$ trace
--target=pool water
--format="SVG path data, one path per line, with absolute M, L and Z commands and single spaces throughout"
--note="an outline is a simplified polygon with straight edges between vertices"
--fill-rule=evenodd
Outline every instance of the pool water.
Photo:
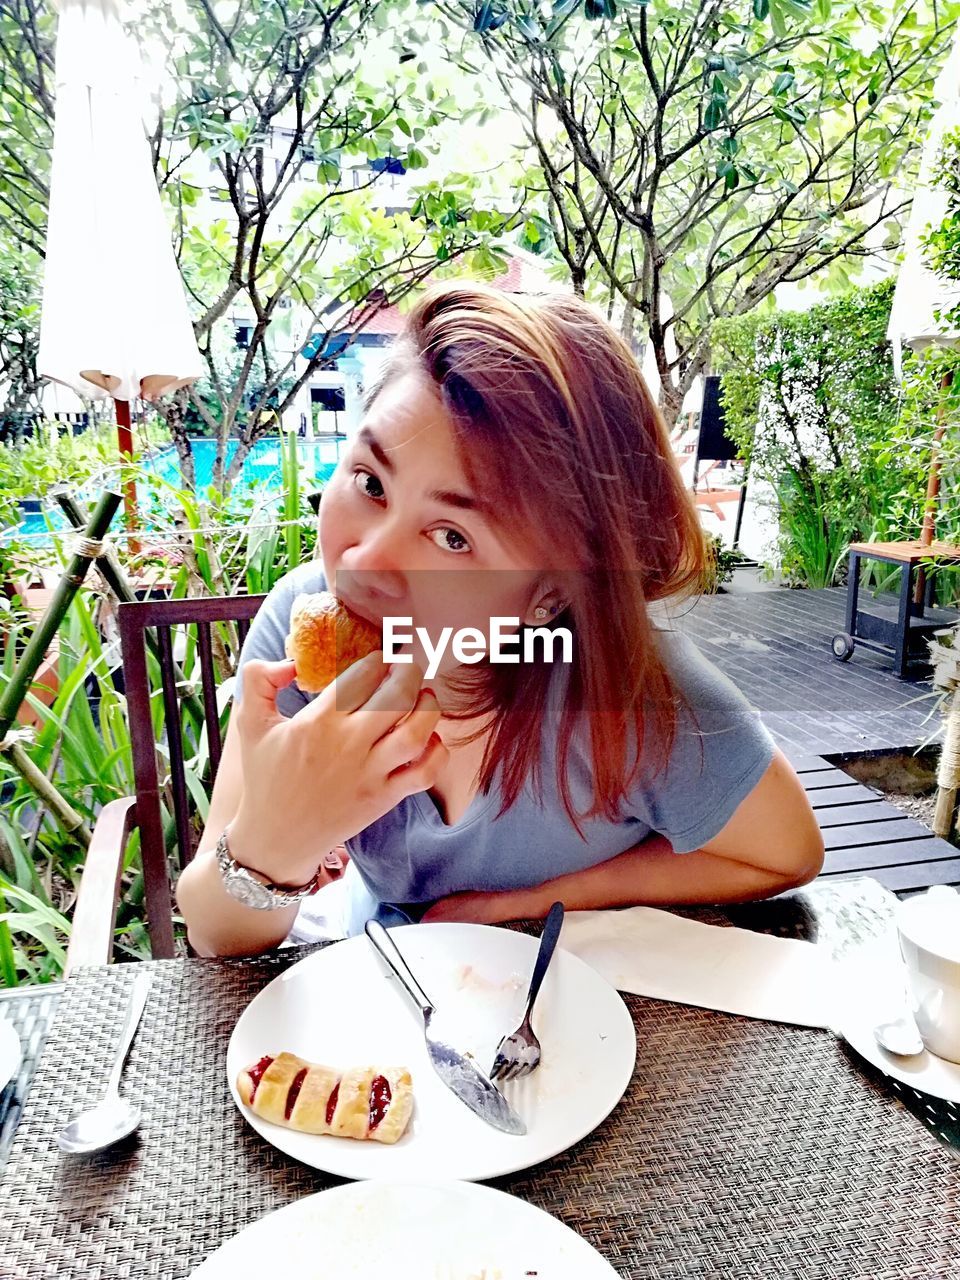
M 273 493 L 275 501 L 279 501 L 282 484 L 281 454 L 282 442 L 279 437 L 265 437 L 254 444 L 231 491 L 231 502 L 255 495 L 265 498 Z M 334 472 L 344 440 L 304 440 L 297 441 L 301 472 L 301 484 L 321 486 Z M 36 543 L 49 536 L 49 527 L 65 530 L 69 526 L 59 507 L 53 505 L 45 512 L 25 512 L 19 526 L 3 531 L 3 538 L 28 536 Z M 172 444 L 144 460 L 141 465 L 144 471 L 177 488 L 181 487 L 179 459 Z M 212 484 L 217 442 L 205 439 L 190 439 L 195 464 L 197 489 L 201 493 Z M 145 507 L 151 495 L 166 505 L 174 496 L 161 486 L 153 486 L 145 478 L 138 481 L 138 500 Z M 89 507 L 96 500 L 99 488 L 92 484 L 78 494 Z M 238 445 L 236 439 L 227 443 L 226 466 L 234 458 Z

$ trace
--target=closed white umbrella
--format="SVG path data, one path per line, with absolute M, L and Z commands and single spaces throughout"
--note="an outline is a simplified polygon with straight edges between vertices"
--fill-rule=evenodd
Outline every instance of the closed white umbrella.
M 941 102 L 931 122 L 925 142 L 918 185 L 914 197 L 906 234 L 904 259 L 899 270 L 887 333 L 893 347 L 897 377 L 902 375 L 902 345 L 920 350 L 932 344 L 960 345 L 960 332 L 943 318 L 960 304 L 960 285 L 946 280 L 926 267 L 923 240 L 930 231 L 942 223 L 948 212 L 948 193 L 937 175 L 944 138 L 951 131 L 960 127 L 960 38 L 958 34 L 950 55 L 937 81 L 934 95 Z M 945 410 L 941 407 L 934 435 L 920 543 L 924 547 L 932 545 L 934 537 L 935 511 L 940 485 L 940 465 L 939 446 L 946 428 Z M 943 386 L 945 392 L 950 383 L 950 374 L 945 374 Z M 918 576 L 918 597 L 922 589 L 922 576 Z
M 111 396 L 117 401 L 122 453 L 131 453 L 129 401 L 138 397 L 152 398 L 195 380 L 203 370 L 152 166 L 141 113 L 139 53 L 121 22 L 119 0 L 54 0 L 59 13 L 56 53 L 56 109 L 38 369 L 42 375 L 66 384 L 84 396 Z
M 958 35 L 950 56 L 937 81 L 934 94 L 940 105 L 931 121 L 924 146 L 918 183 L 914 196 L 904 242 L 904 258 L 898 274 L 887 334 L 893 346 L 897 377 L 902 375 L 902 349 L 904 345 L 917 350 L 933 344 L 960 344 L 960 331 L 937 318 L 960 305 L 960 285 L 935 274 L 926 266 L 923 240 L 931 229 L 940 225 L 948 214 L 948 192 L 936 178 L 944 137 L 960 126 L 960 39 Z

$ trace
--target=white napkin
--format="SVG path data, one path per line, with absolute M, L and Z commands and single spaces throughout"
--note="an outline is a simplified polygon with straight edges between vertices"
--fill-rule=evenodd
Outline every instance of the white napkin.
M 566 916 L 559 944 L 588 963 L 619 990 L 749 1017 L 814 1027 L 829 1027 L 832 1016 L 832 963 L 814 944 L 730 927 L 711 926 L 647 906 L 624 909 L 574 912 Z

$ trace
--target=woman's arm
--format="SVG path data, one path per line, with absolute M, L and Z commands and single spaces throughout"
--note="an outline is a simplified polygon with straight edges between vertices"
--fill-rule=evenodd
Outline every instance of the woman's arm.
M 196 856 L 182 873 L 176 887 L 177 904 L 188 926 L 188 940 L 200 956 L 231 956 L 257 954 L 281 943 L 292 928 L 297 912 L 297 906 L 269 911 L 257 911 L 244 906 L 226 893 L 214 853 L 220 835 L 237 814 L 243 791 L 243 778 L 240 739 L 235 720 L 231 717 L 212 795 L 208 818 Z M 245 860 L 239 850 L 231 850 L 240 861 Z
M 241 864 L 278 885 L 305 885 L 312 879 L 327 854 L 413 793 L 431 788 L 447 752 L 435 731 L 440 712 L 434 694 L 422 688 L 422 673 L 414 664 L 385 668 L 379 652 L 354 664 L 314 700 L 289 719 L 277 710 L 276 695 L 294 679 L 293 663 L 250 660 L 245 666 L 243 699 L 233 711 L 200 851 L 178 880 L 177 899 L 193 946 L 202 955 L 247 955 L 266 950 L 285 939 L 296 916 L 297 906 L 264 911 L 249 909 L 226 894 L 213 849 L 227 826 L 231 855 Z
M 769 767 L 717 836 L 695 851 L 677 855 L 665 837 L 653 834 L 632 849 L 593 867 L 568 874 L 529 889 L 494 893 L 461 893 L 435 903 L 423 917 L 430 921 L 455 920 L 493 923 L 500 920 L 543 917 L 554 900 L 562 900 L 569 911 L 635 905 L 684 905 L 748 901 L 770 896 L 811 881 L 822 868 L 824 847 L 814 813 L 796 773 L 778 749 Z

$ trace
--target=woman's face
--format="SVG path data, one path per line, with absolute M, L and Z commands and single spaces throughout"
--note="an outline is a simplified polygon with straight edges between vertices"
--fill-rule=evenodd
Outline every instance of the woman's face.
M 513 617 L 527 623 L 535 621 L 533 611 L 546 594 L 545 575 L 509 536 L 506 513 L 484 509 L 469 485 L 456 448 L 453 424 L 428 380 L 416 372 L 393 378 L 378 395 L 324 491 L 320 508 L 319 535 L 324 572 L 332 590 L 355 612 L 377 624 L 385 617 L 411 617 L 413 627 L 425 628 L 434 647 L 444 628 L 476 627 L 488 637 L 491 617 Z M 459 666 L 449 646 L 438 670 L 441 676 Z M 428 659 L 420 642 L 406 649 L 425 671 Z

